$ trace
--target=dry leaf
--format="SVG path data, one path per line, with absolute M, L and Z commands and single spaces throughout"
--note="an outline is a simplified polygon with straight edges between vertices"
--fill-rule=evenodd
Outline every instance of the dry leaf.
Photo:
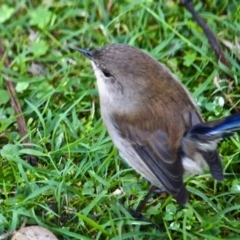
M 30 227 L 26 227 L 22 228 L 15 233 L 11 239 L 12 240 L 58 240 L 54 234 L 45 228 L 38 226 L 28 226 Z

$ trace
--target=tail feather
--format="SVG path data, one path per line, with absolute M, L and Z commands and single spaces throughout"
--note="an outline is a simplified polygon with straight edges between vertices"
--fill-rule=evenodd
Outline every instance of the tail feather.
M 209 122 L 205 122 L 195 125 L 186 132 L 182 140 L 181 149 L 183 156 L 194 160 L 194 153 L 199 153 L 207 163 L 210 169 L 211 174 L 216 180 L 221 181 L 223 180 L 223 171 L 220 157 L 217 151 L 217 145 L 222 139 L 227 138 L 233 135 L 236 131 L 240 130 L 240 114 L 236 114 L 221 119 Z
M 196 138 L 200 140 L 216 141 L 220 141 L 221 139 L 229 137 L 233 135 L 236 131 L 240 130 L 240 115 L 239 113 L 220 119 L 221 120 L 216 120 L 214 121 L 201 123 L 194 126 L 188 131 L 188 134 L 190 134 L 192 138 Z
M 218 181 L 223 181 L 224 177 L 223 173 L 223 169 L 220 156 L 216 150 L 212 151 L 200 151 L 201 154 L 203 158 L 204 158 L 208 165 L 211 173 L 212 177 Z

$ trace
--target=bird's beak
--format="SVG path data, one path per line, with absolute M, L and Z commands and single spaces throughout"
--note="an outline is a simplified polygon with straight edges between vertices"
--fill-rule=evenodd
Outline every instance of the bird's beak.
M 93 53 L 93 51 L 91 51 L 79 48 L 73 48 L 76 50 L 80 52 L 90 59 L 92 59 Z

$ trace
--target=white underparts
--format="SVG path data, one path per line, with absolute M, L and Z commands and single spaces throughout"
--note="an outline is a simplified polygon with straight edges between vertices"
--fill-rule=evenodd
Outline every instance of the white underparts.
M 215 141 L 208 142 L 206 143 L 198 142 L 198 148 L 204 151 L 212 151 L 216 149 L 217 147 L 217 143 L 218 145 L 219 140 L 215 140 Z
M 205 160 L 203 158 L 201 154 L 197 153 L 195 153 L 194 158 L 194 160 L 191 159 L 187 157 L 184 157 L 182 160 L 183 166 L 185 171 L 185 175 L 189 176 L 190 175 L 200 174 L 207 168 L 207 164 Z

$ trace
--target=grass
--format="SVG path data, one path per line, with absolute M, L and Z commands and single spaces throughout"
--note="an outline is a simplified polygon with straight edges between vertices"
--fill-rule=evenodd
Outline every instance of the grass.
M 26 0 L 16 1 L 6 0 L 0 7 L 0 33 L 11 60 L 11 68 L 3 71 L 10 73 L 10 80 L 16 83 L 16 88 L 27 124 L 33 149 L 23 149 L 15 122 L 15 118 L 4 84 L 4 73 L 0 79 L 0 142 L 1 146 L 0 171 L 0 233 L 18 229 L 26 219 L 27 225 L 38 224 L 49 229 L 61 239 L 218 239 L 240 239 L 240 144 L 238 135 L 222 143 L 219 149 L 223 160 L 225 176 L 224 182 L 218 183 L 212 179 L 209 173 L 185 179 L 192 197 L 187 206 L 183 209 L 169 196 L 153 196 L 144 211 L 144 215 L 159 225 L 162 230 L 156 230 L 147 223 L 134 220 L 125 208 L 135 208 L 147 192 L 149 184 L 134 171 L 121 161 L 100 119 L 99 102 L 93 74 L 89 61 L 79 54 L 70 51 L 68 47 L 75 46 L 89 49 L 97 48 L 113 42 L 127 43 L 143 49 L 168 66 L 191 91 L 205 119 L 208 120 L 227 115 L 239 105 L 240 94 L 239 87 L 240 76 L 239 53 L 236 49 L 236 40 L 239 44 L 240 5 L 237 0 L 217 1 L 194 1 L 195 7 L 208 24 L 217 37 L 231 66 L 229 70 L 218 62 L 206 38 L 189 13 L 174 1 L 89 1 L 30 1 Z M 39 164 L 36 168 L 25 162 L 24 157 L 27 152 L 37 157 Z M 232 76 L 233 82 L 231 87 L 224 81 L 226 72 Z M 219 80 L 218 89 L 213 81 L 217 76 Z M 230 105 L 223 93 L 233 101 Z M 228 47 L 224 41 L 228 41 Z

